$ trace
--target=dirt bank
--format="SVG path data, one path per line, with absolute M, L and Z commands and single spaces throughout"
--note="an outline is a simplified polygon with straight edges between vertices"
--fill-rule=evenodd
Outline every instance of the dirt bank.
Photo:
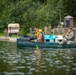
M 0 41 L 5 41 L 12 42 L 16 42 L 17 38 L 15 37 L 8 37 L 0 36 Z

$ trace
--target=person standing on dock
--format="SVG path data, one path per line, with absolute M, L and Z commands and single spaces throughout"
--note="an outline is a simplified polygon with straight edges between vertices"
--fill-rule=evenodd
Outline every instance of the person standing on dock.
M 6 38 L 8 35 L 8 31 L 5 27 L 4 34 Z

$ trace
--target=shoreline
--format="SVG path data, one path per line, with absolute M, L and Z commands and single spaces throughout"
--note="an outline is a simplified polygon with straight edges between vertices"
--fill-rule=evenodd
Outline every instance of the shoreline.
M 10 37 L 0 36 L 0 41 L 4 41 L 11 42 L 16 42 L 17 38 L 18 37 Z

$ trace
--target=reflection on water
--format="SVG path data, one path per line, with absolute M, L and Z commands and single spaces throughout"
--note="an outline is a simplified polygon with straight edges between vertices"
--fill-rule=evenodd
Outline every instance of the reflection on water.
M 0 43 L 0 75 L 76 75 L 76 49 L 73 49 L 69 50 L 71 49 L 65 50 L 67 49 L 62 50 L 56 49 L 55 50 L 51 49 L 46 49 L 44 50 L 40 49 L 41 51 L 41 53 L 35 52 L 37 50 L 33 49 L 17 49 L 16 44 L 17 43 L 1 42 Z
M 40 71 L 41 62 L 42 52 L 40 49 L 36 49 L 38 50 L 34 50 L 35 61 L 36 69 L 35 71 L 39 73 Z M 39 74 L 38 73 L 38 75 L 39 75 Z

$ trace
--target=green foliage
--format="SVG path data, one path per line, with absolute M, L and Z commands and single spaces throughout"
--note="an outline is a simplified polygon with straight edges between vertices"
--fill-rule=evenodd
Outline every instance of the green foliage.
M 0 0 L 0 32 L 4 32 L 2 31 L 6 28 L 5 27 L 7 28 L 8 24 L 11 23 L 19 23 L 21 28 L 20 31 L 21 29 L 21 34 L 24 34 L 29 32 L 29 28 L 32 27 L 32 28 L 37 27 L 42 28 L 42 30 L 44 26 L 49 24 L 50 25 L 53 27 L 54 27 L 61 21 L 59 20 L 64 21 L 64 17 L 69 14 L 70 15 L 74 17 L 75 20 L 76 18 L 76 0 Z

